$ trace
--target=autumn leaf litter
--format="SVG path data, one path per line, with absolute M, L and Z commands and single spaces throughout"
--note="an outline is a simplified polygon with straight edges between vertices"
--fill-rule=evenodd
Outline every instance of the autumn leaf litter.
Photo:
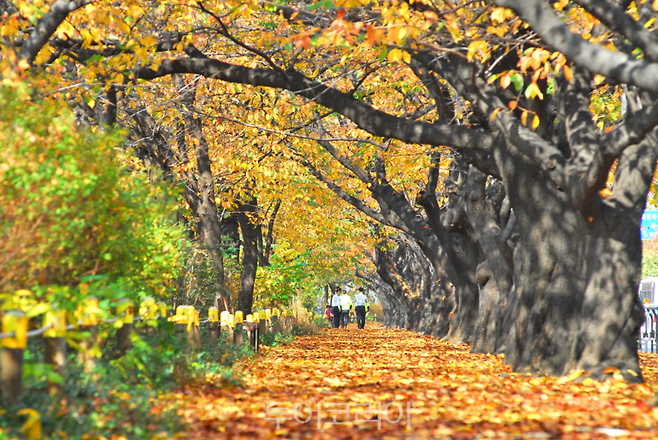
M 364 332 L 351 325 L 347 330 L 327 330 L 325 334 L 300 337 L 289 344 L 269 349 L 255 360 L 244 364 L 244 387 L 223 386 L 214 380 L 188 387 L 170 395 L 168 400 L 179 405 L 179 413 L 189 425 L 189 430 L 180 436 L 190 438 L 288 438 L 293 439 L 478 438 L 658 438 L 658 409 L 644 404 L 658 389 L 658 355 L 641 354 L 641 364 L 646 383 L 637 385 L 626 383 L 619 373 L 604 383 L 585 378 L 576 383 L 567 378 L 539 377 L 513 373 L 500 356 L 470 353 L 468 344 L 453 344 L 403 330 L 386 329 L 369 324 Z

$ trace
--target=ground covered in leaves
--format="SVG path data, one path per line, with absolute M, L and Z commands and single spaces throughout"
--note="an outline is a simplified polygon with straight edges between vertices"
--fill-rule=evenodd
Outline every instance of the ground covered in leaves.
M 658 356 L 641 355 L 646 384 L 629 385 L 619 376 L 602 383 L 586 378 L 576 383 L 567 378 L 533 377 L 512 373 L 499 356 L 469 353 L 467 345 L 455 345 L 406 331 L 369 327 L 361 331 L 352 326 L 346 330 L 327 330 L 325 334 L 300 337 L 290 344 L 269 349 L 255 361 L 244 366 L 244 388 L 210 385 L 186 388 L 171 397 L 181 404 L 180 412 L 190 424 L 189 438 L 214 438 L 367 439 L 394 438 L 658 438 L 658 410 L 643 403 L 658 390 Z

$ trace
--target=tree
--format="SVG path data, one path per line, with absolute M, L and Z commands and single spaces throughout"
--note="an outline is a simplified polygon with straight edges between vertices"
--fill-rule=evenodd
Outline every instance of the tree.
M 455 302 L 447 337 L 455 341 L 472 341 L 494 335 L 483 349 L 505 352 L 505 360 L 517 370 L 561 375 L 574 368 L 588 370 L 601 377 L 610 365 L 632 378 L 639 377 L 636 335 L 644 313 L 637 296 L 641 254 L 639 223 L 658 155 L 654 128 L 658 122 L 656 35 L 644 26 L 655 13 L 648 1 L 638 6 L 625 2 L 577 0 L 573 3 L 532 0 L 497 0 L 489 2 L 368 4 L 354 1 L 293 6 L 235 2 L 203 3 L 149 7 L 142 3 L 86 9 L 100 19 L 93 23 L 72 12 L 80 4 L 60 1 L 46 12 L 26 38 L 7 32 L 18 51 L 17 66 L 61 70 L 71 62 L 79 63 L 79 73 L 93 83 L 101 76 L 128 89 L 147 81 L 156 83 L 178 74 L 196 74 L 218 83 L 235 83 L 278 91 L 277 112 L 264 115 L 257 107 L 248 113 L 263 132 L 277 133 L 303 165 L 349 203 L 381 223 L 401 230 L 415 238 L 439 277 L 447 281 L 444 293 Z M 399 152 L 408 147 L 431 162 L 418 198 L 409 197 L 412 187 L 405 187 L 388 148 Z M 600 129 L 592 120 L 591 94 L 618 96 L 626 102 L 626 113 Z M 454 167 L 454 191 L 444 197 L 436 192 L 442 154 L 436 151 L 449 146 Z M 354 176 L 347 182 L 335 171 L 337 164 Z M 326 151 L 323 157 L 311 142 L 297 142 L 301 133 Z M 28 27 L 14 14 L 5 26 Z M 616 161 L 614 189 L 605 185 Z M 354 148 L 344 146 L 349 139 L 359 139 Z M 126 16 L 115 23 L 107 18 Z M 25 16 L 36 13 L 22 7 Z

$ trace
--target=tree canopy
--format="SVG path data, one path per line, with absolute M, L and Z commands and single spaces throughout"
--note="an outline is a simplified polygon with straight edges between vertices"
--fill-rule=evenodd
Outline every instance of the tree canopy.
M 658 122 L 656 13 L 651 2 L 567 0 L 419 1 L 322 0 L 317 2 L 185 1 L 119 3 L 59 0 L 51 4 L 38 1 L 7 4 L 2 28 L 5 78 L 27 74 L 49 99 L 67 100 L 83 122 L 101 127 L 126 126 L 133 146 L 144 162 L 183 184 L 195 234 L 204 241 L 220 274 L 225 264 L 224 250 L 239 223 L 243 250 L 238 306 L 250 310 L 258 262 L 267 262 L 268 227 L 285 218 L 290 241 L 312 248 L 321 266 L 344 252 L 338 247 L 323 248 L 333 237 L 377 245 L 360 260 L 363 268 L 368 257 L 378 271 L 360 274 L 374 285 L 383 281 L 392 307 L 403 308 L 406 325 L 455 342 L 472 342 L 474 351 L 502 352 L 515 370 L 559 374 L 582 368 L 602 377 L 611 365 L 632 379 L 638 378 L 637 333 L 645 315 L 637 294 L 641 263 L 639 224 L 658 156 L 655 127 Z M 229 308 L 227 281 L 220 279 L 219 299 Z M 364 215 L 357 220 L 335 220 L 338 211 L 350 218 L 355 210 Z M 300 203 L 318 209 L 301 211 Z M 328 197 L 327 189 L 345 203 Z

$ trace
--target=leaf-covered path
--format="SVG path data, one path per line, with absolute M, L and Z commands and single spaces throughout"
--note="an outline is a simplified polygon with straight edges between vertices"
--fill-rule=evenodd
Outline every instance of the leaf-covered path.
M 352 325 L 346 330 L 329 330 L 323 335 L 300 337 L 290 344 L 270 349 L 255 362 L 245 366 L 245 388 L 206 386 L 186 389 L 175 396 L 191 428 L 185 435 L 191 438 L 297 438 L 330 439 L 433 438 L 599 438 L 615 437 L 658 438 L 658 411 L 643 403 L 658 389 L 656 379 L 658 360 L 655 355 L 642 355 L 643 370 L 648 383 L 630 386 L 619 378 L 600 383 L 587 378 L 577 384 L 565 378 L 533 377 L 511 373 L 498 356 L 468 353 L 468 345 L 455 345 L 406 331 L 369 327 L 360 332 Z

